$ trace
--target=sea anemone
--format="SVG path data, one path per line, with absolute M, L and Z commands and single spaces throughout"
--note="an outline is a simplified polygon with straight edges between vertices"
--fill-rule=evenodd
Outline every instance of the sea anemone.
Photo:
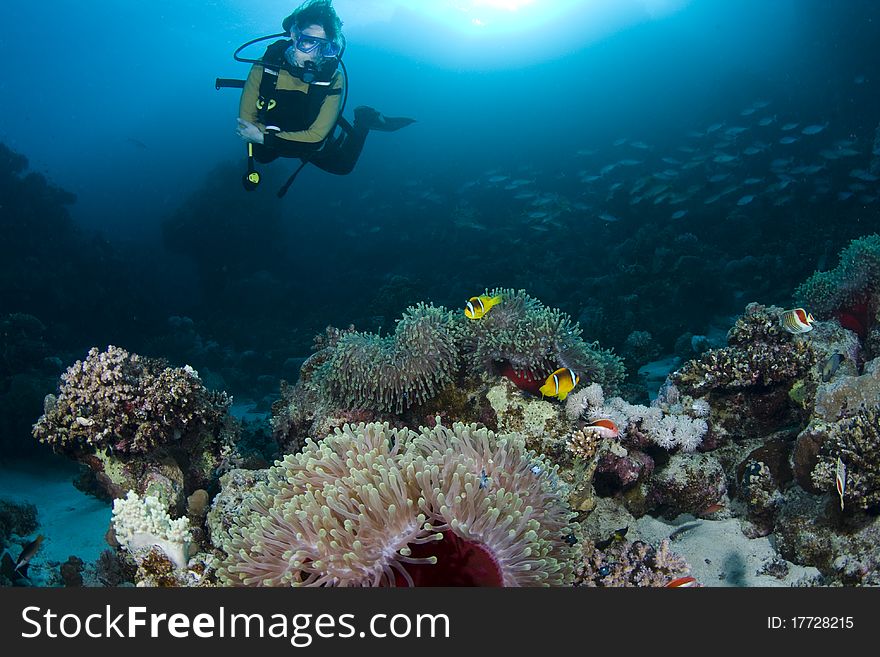
M 567 314 L 557 309 L 548 308 L 522 290 L 499 289 L 487 293 L 491 296 L 501 295 L 503 300 L 481 319 L 463 324 L 460 339 L 466 362 L 473 372 L 490 371 L 499 363 L 509 366 L 513 376 L 526 381 L 541 381 L 559 367 L 568 367 L 590 382 L 597 382 L 610 392 L 615 391 L 625 374 L 622 360 L 607 350 L 600 349 L 597 343 L 588 344 L 581 337 L 581 329 Z
M 517 434 L 499 437 L 474 425 L 436 426 L 419 432 L 391 429 L 388 424 L 345 425 L 318 443 L 309 440 L 301 453 L 287 456 L 270 470 L 267 483 L 259 485 L 227 531 L 219 532 L 215 540 L 228 555 L 218 573 L 223 582 L 234 585 L 309 586 L 471 585 L 502 586 L 563 585 L 571 580 L 570 550 L 563 537 L 570 533 L 568 512 L 556 473 L 542 458 L 525 449 L 523 438 Z
M 796 304 L 803 306 L 820 318 L 836 317 L 842 325 L 865 337 L 876 319 L 872 316 L 880 306 L 880 235 L 874 234 L 853 240 L 840 253 L 838 266 L 833 270 L 815 273 L 798 287 L 794 294 Z
M 332 347 L 332 352 L 318 374 L 332 397 L 348 408 L 400 413 L 414 403 L 422 403 L 434 396 L 441 388 L 451 382 L 458 367 L 458 354 L 451 326 L 453 316 L 446 309 L 421 303 L 407 309 L 397 326 L 394 334 L 383 338 L 376 334 L 351 331 L 342 335 Z

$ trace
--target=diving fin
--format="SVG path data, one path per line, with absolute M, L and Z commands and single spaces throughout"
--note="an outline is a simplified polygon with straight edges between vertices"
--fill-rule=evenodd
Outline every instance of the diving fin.
M 370 129 L 379 131 L 392 132 L 396 131 L 413 123 L 416 122 L 416 119 L 405 117 L 389 117 L 380 115 L 379 119 L 380 120 L 371 125 Z
M 366 106 L 359 106 L 354 110 L 355 118 L 355 126 L 365 126 L 370 130 L 390 132 L 394 132 L 415 122 L 415 119 L 404 117 L 386 117 L 372 107 Z

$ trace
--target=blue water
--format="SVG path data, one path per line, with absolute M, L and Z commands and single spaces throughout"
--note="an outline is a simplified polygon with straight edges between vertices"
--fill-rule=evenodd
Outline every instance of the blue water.
M 880 8 L 869 0 L 632 0 L 615 3 L 525 3 L 516 12 L 424 13 L 418 3 L 336 1 L 348 40 L 344 61 L 351 85 L 345 115 L 362 103 L 418 122 L 397 133 L 371 133 L 354 173 L 340 178 L 307 166 L 283 201 L 274 194 L 298 163 L 285 160 L 262 166 L 263 184 L 250 195 L 241 188 L 246 148 L 235 133 L 239 93 L 214 88 L 215 77 L 245 77 L 249 66 L 232 61 L 232 50 L 249 39 L 279 31 L 290 3 L 234 0 L 134 3 L 49 1 L 9 5 L 0 24 L 0 166 L 0 229 L 3 233 L 0 317 L 33 316 L 4 324 L 0 378 L 0 447 L 5 455 L 36 455 L 30 428 L 65 367 L 94 347 L 111 344 L 197 368 L 207 384 L 232 392 L 244 407 L 265 414 L 282 378 L 294 381 L 316 335 L 330 325 L 387 333 L 406 306 L 423 300 L 459 309 L 470 296 L 496 286 L 519 288 L 579 320 L 586 339 L 620 351 L 633 331 L 649 331 L 656 343 L 655 362 L 629 362 L 633 374 L 646 367 L 650 397 L 679 346 L 705 334 L 717 342 L 749 301 L 787 305 L 795 287 L 817 269 L 834 268 L 836 255 L 850 240 L 877 231 L 880 204 Z M 12 152 L 28 160 L 16 169 Z

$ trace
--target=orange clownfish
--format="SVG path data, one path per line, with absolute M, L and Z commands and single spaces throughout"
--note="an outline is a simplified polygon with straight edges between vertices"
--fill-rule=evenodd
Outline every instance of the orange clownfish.
M 565 367 L 558 369 L 549 376 L 539 390 L 543 396 L 556 397 L 562 402 L 572 390 L 579 383 L 579 376 L 571 370 Z
M 482 318 L 491 308 L 500 303 L 502 299 L 502 295 L 491 296 L 485 295 L 471 297 L 467 303 L 464 312 L 465 316 L 473 320 Z
M 690 576 L 675 578 L 665 585 L 665 587 L 670 588 L 693 587 L 698 586 L 697 582 L 695 578 Z
M 794 334 L 806 333 L 812 330 L 812 324 L 815 320 L 811 313 L 807 313 L 803 308 L 797 308 L 792 310 L 788 310 L 780 313 L 780 321 L 783 328 L 787 331 Z
M 600 418 L 591 422 L 588 426 L 596 432 L 601 438 L 615 438 L 619 436 L 619 428 L 613 420 L 606 418 Z

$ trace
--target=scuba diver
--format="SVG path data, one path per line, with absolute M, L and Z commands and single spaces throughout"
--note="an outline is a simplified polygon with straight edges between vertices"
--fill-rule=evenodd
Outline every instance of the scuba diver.
M 353 170 L 370 130 L 393 132 L 411 124 L 415 119 L 403 117 L 386 117 L 372 107 L 362 106 L 355 108 L 353 125 L 342 116 L 347 94 L 347 77 L 342 59 L 346 43 L 341 31 L 342 23 L 329 0 L 308 0 L 282 21 L 283 33 L 260 38 L 245 44 L 236 51 L 235 60 L 253 63 L 251 70 L 245 82 L 218 79 L 217 86 L 242 86 L 237 132 L 248 144 L 248 172 L 242 180 L 246 189 L 254 190 L 260 181 L 253 162 L 269 163 L 279 157 L 298 158 L 303 162 L 277 194 L 283 196 L 301 169 L 310 163 L 332 174 L 345 175 Z M 239 59 L 238 51 L 254 42 L 279 36 L 288 37 L 271 43 L 260 60 Z

